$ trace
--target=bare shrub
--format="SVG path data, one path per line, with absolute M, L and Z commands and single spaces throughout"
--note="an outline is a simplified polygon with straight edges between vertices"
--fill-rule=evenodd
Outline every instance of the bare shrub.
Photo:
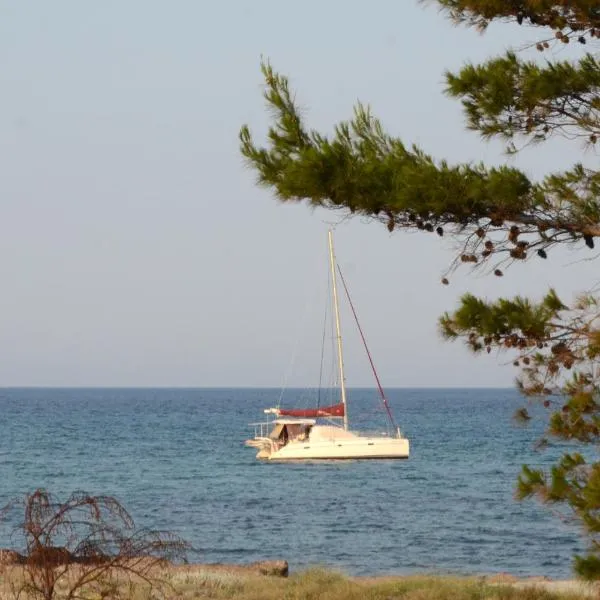
M 117 590 L 126 582 L 142 582 L 152 588 L 164 583 L 160 578 L 160 567 L 171 561 L 184 558 L 189 545 L 179 537 L 167 532 L 136 528 L 132 517 L 115 497 L 101 495 L 95 496 L 82 492 L 74 492 L 64 503 L 42 488 L 20 499 L 13 501 L 2 510 L 5 517 L 9 511 L 24 507 L 24 519 L 16 527 L 15 533 L 22 538 L 23 555 L 15 553 L 19 558 L 14 569 L 20 569 L 20 576 L 14 578 L 13 590 L 16 597 L 34 600 L 55 600 L 59 597 L 68 600 L 78 600 L 94 592 L 102 597 L 118 597 Z

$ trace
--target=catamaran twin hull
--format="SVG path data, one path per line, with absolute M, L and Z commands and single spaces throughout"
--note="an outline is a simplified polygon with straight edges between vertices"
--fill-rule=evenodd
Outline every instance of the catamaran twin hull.
M 409 440 L 405 438 L 359 436 L 350 431 L 346 431 L 341 428 L 315 425 L 311 428 L 308 439 L 293 439 L 283 442 L 279 436 L 257 437 L 246 442 L 247 446 L 258 448 L 257 459 L 282 461 L 289 460 L 337 460 L 368 459 L 405 459 L 409 457 Z
M 384 442 L 378 441 L 365 443 L 361 439 L 361 443 L 325 444 L 316 444 L 309 447 L 301 446 L 292 443 L 279 450 L 272 451 L 268 446 L 261 448 L 257 454 L 258 459 L 279 461 L 292 460 L 331 460 L 386 459 L 407 459 L 409 455 L 409 440 L 388 440 Z

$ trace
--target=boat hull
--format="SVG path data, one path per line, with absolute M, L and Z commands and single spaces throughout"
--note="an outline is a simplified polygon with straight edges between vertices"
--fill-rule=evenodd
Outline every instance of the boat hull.
M 309 442 L 297 441 L 292 441 L 280 448 L 266 440 L 259 448 L 257 459 L 276 461 L 323 460 L 352 460 L 375 459 L 408 459 L 410 450 L 408 438 L 382 438 L 356 437 L 352 439 L 346 439 Z

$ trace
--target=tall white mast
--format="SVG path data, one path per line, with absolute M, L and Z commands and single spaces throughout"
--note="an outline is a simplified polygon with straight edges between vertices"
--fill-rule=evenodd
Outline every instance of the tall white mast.
M 329 229 L 328 234 L 330 261 L 335 314 L 337 341 L 339 368 L 341 395 L 341 399 L 344 406 L 343 426 L 346 431 L 348 428 L 348 421 L 345 384 L 341 334 L 338 301 L 336 279 L 335 257 L 334 253 L 332 231 Z

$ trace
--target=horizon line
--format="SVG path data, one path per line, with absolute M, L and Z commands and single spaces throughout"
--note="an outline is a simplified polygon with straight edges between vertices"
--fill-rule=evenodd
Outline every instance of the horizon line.
M 0 390 L 13 389 L 142 389 L 152 390 L 161 389 L 212 390 L 229 390 L 233 389 L 258 390 L 280 390 L 319 389 L 318 386 L 288 386 L 284 388 L 280 386 L 240 385 L 232 385 L 228 386 L 222 385 L 205 385 L 201 386 L 195 385 L 0 385 Z M 517 389 L 516 386 L 485 386 L 453 385 L 431 385 L 429 386 L 385 386 L 387 390 L 398 389 L 474 389 Z M 377 386 L 348 386 L 348 389 L 377 389 Z M 323 387 L 320 389 L 338 389 L 335 387 Z

